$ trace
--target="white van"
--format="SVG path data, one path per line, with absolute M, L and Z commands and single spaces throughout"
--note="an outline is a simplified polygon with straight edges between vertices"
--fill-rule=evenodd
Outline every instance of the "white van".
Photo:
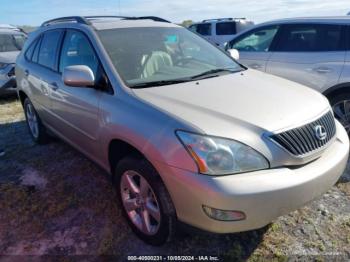
M 249 21 L 244 18 L 220 18 L 218 19 L 212 19 L 204 20 L 200 23 L 196 23 L 189 26 L 190 30 L 199 34 L 203 36 L 204 38 L 220 47 L 224 47 L 224 45 L 227 41 L 231 40 L 233 36 L 253 26 L 255 24 L 251 21 Z

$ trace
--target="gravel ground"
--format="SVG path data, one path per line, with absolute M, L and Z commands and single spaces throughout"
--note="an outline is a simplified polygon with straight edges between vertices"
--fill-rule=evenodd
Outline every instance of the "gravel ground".
M 255 231 L 226 235 L 199 235 L 179 234 L 174 241 L 161 247 L 148 246 L 136 238 L 127 225 L 115 200 L 117 195 L 110 182 L 109 176 L 93 163 L 78 152 L 60 140 L 54 139 L 49 144 L 42 146 L 34 145 L 29 136 L 20 104 L 16 99 L 0 100 L 0 147 L 5 147 L 6 155 L 0 159 L 0 258 L 5 261 L 29 255 L 43 261 L 60 258 L 67 255 L 71 258 L 80 258 L 85 261 L 94 261 L 102 257 L 108 260 L 126 260 L 128 255 L 206 255 L 219 256 L 220 260 L 231 261 L 244 260 L 255 261 L 270 258 L 280 261 L 291 260 L 313 260 L 322 261 L 335 260 L 342 261 L 350 259 L 350 165 L 336 185 L 324 195 L 307 206 L 278 219 L 267 227 Z

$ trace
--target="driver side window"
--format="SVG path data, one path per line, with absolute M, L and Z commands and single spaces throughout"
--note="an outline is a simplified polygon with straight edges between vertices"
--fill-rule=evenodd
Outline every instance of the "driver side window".
M 265 52 L 269 51 L 270 46 L 278 30 L 278 26 L 273 26 L 271 27 L 266 27 L 262 29 L 259 29 L 247 34 L 241 38 L 231 44 L 231 48 L 233 49 L 237 49 L 238 51 L 257 52 Z
M 63 44 L 61 53 L 61 57 L 59 65 L 59 71 L 62 73 L 65 67 L 75 65 L 85 65 L 89 67 L 92 71 L 96 77 L 98 75 L 99 67 L 99 62 L 96 56 L 94 51 L 85 35 L 78 31 L 72 30 L 68 30 L 65 37 Z

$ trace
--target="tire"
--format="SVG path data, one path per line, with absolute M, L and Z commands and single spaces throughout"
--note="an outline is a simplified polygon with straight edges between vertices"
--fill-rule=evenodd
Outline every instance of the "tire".
M 48 142 L 48 134 L 47 134 L 45 126 L 43 125 L 41 120 L 29 98 L 25 98 L 23 105 L 27 125 L 30 134 L 32 138 L 36 143 L 40 144 L 44 144 Z
M 134 233 L 141 239 L 148 244 L 152 245 L 159 246 L 171 240 L 175 232 L 176 222 L 176 212 L 168 192 L 159 175 L 152 165 L 146 160 L 133 157 L 127 157 L 119 161 L 115 170 L 115 183 L 119 197 L 120 205 L 122 207 L 123 213 Z M 141 190 L 141 188 L 145 188 L 150 187 L 146 190 Z
M 337 118 L 344 127 L 349 135 L 350 133 L 350 93 L 340 93 L 342 94 L 337 94 L 333 96 L 330 96 L 329 99 L 331 105 L 334 112 L 335 117 Z

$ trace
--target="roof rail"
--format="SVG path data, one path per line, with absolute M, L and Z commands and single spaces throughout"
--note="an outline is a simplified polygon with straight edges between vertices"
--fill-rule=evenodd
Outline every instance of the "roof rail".
M 42 24 L 41 27 L 48 26 L 52 24 L 64 22 L 74 22 L 83 24 L 90 25 L 91 23 L 83 17 L 81 16 L 69 16 L 67 17 L 63 17 L 50 20 L 47 21 Z
M 230 20 L 228 21 L 237 20 L 244 20 L 247 18 L 242 17 L 240 18 L 225 18 L 209 19 L 203 20 L 202 22 L 217 21 L 221 21 Z
M 90 19 L 91 20 L 95 20 L 107 18 L 112 18 L 124 20 L 145 20 L 147 19 L 159 22 L 163 22 L 170 23 L 170 21 L 164 19 L 159 17 L 153 16 L 132 17 L 124 16 L 83 16 L 85 17 L 79 16 L 69 16 L 67 17 L 63 17 L 50 20 L 47 21 L 42 24 L 41 27 L 48 26 L 56 23 L 69 22 L 74 22 L 83 24 L 87 25 L 91 25 Z
M 109 18 L 122 19 L 126 19 L 130 17 L 126 16 L 118 16 L 106 15 L 104 16 L 84 16 L 85 19 L 90 20 L 98 19 Z
M 159 22 L 171 23 L 171 22 L 165 19 L 159 17 L 153 16 L 144 16 L 140 17 L 132 17 L 128 19 L 141 20 L 151 20 Z

